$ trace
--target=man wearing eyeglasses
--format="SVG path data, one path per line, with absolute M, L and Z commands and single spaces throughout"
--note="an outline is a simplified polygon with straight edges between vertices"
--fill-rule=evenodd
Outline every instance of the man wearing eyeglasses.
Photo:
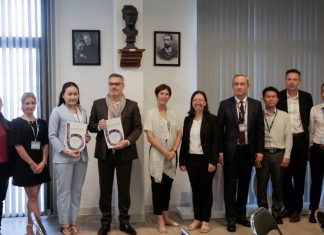
M 136 231 L 129 223 L 130 217 L 128 213 L 130 206 L 130 185 L 132 165 L 132 160 L 138 158 L 136 146 L 136 141 L 139 137 L 142 131 L 141 117 L 137 103 L 126 98 L 123 92 L 125 86 L 123 75 L 112 73 L 108 79 L 108 92 L 107 97 L 94 101 L 91 111 L 88 128 L 90 132 L 97 133 L 95 152 L 95 156 L 98 160 L 100 196 L 99 206 L 102 214 L 101 223 L 101 227 L 98 232 L 98 235 L 106 235 L 110 230 L 110 225 L 112 221 L 111 208 L 112 190 L 114 178 L 114 172 L 116 171 L 118 190 L 118 200 L 119 214 L 120 230 L 128 234 L 136 235 Z M 114 144 L 113 148 L 108 149 L 104 133 L 107 132 L 106 120 L 120 119 L 122 126 L 124 138 Z
M 310 123 L 309 127 L 310 135 L 310 145 L 311 143 L 310 153 L 311 180 L 310 201 L 309 210 L 310 208 L 311 212 L 309 219 L 309 223 L 316 223 L 315 211 L 318 209 L 321 196 L 322 188 L 322 184 L 324 172 L 324 127 L 324 82 L 321 86 L 321 95 L 322 103 L 319 104 L 312 107 L 310 114 Z

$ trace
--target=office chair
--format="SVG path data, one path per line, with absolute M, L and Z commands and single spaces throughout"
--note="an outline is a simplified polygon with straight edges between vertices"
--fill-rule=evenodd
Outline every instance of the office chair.
M 317 220 L 323 232 L 324 232 L 324 212 L 322 211 L 318 211 L 317 214 Z
M 31 216 L 33 223 L 33 224 L 36 228 L 37 232 L 37 234 L 42 235 L 47 235 L 46 231 L 40 219 L 40 218 L 37 217 L 34 212 L 31 212 Z
M 190 235 L 190 233 L 186 230 L 183 228 L 179 228 L 181 235 Z
M 266 235 L 272 230 L 277 230 L 280 235 L 282 235 L 282 233 L 279 228 L 275 220 L 268 210 L 262 207 L 260 207 L 252 213 L 251 220 L 251 226 L 253 234 L 254 235 Z

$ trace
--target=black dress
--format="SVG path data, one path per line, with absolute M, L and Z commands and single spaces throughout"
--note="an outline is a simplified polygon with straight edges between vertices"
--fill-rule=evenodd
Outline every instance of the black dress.
M 37 164 L 41 162 L 43 157 L 42 158 L 43 146 L 49 143 L 48 138 L 48 129 L 46 121 L 41 119 L 37 119 L 37 123 L 35 122 L 29 122 L 19 117 L 12 121 L 12 137 L 13 145 L 22 145 L 25 149 L 28 154 L 33 160 Z M 50 178 L 48 168 L 46 164 L 43 171 L 39 174 L 34 174 L 27 162 L 25 162 L 17 153 L 13 179 L 13 185 L 24 187 L 36 186 L 42 183 L 49 182 Z M 35 141 L 35 136 L 37 132 L 37 124 L 39 128 L 38 134 L 36 140 L 42 144 L 39 150 L 31 149 L 31 145 L 32 141 Z

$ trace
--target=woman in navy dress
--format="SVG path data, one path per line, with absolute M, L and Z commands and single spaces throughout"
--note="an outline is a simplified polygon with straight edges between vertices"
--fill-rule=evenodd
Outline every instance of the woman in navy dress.
M 28 200 L 27 204 L 28 214 L 28 224 L 26 228 L 27 232 L 27 235 L 33 235 L 32 224 L 32 220 L 30 216 L 30 212 L 34 212 L 36 216 L 40 217 L 38 196 L 41 184 L 50 181 L 49 171 L 47 166 L 48 152 L 48 132 L 46 120 L 39 119 L 34 116 L 34 112 L 37 104 L 36 98 L 34 94 L 30 92 L 25 92 L 21 99 L 23 115 L 17 118 L 12 121 L 13 128 L 12 129 L 13 141 L 17 154 L 13 178 L 13 185 L 24 187 Z

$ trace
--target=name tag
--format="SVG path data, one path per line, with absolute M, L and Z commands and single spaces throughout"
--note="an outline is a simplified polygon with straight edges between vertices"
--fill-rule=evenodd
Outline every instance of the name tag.
M 247 131 L 247 125 L 245 124 L 239 124 L 239 131 L 242 132 Z
M 270 135 L 266 135 L 265 138 L 265 144 L 271 144 L 272 140 L 272 137 Z
M 31 144 L 31 149 L 36 150 L 40 150 L 41 144 L 41 142 L 37 141 L 32 141 Z
M 320 143 L 321 145 L 324 144 L 324 137 L 323 135 L 320 139 Z

